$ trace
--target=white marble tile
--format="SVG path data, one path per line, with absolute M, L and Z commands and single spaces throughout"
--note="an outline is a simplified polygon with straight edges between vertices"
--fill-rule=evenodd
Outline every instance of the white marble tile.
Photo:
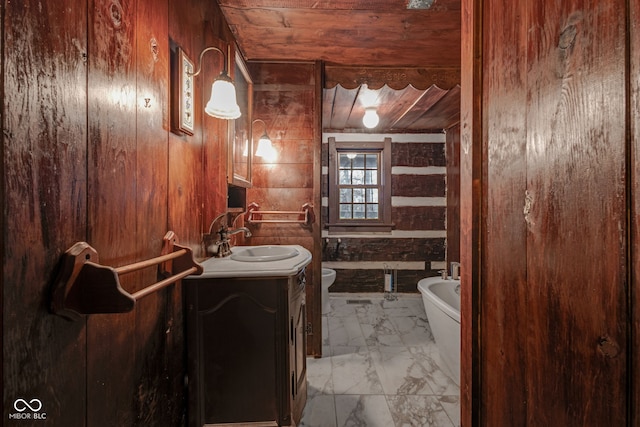
M 361 347 L 332 347 L 332 376 L 334 391 L 335 394 L 383 394 L 383 389 L 374 366 L 371 354 L 366 346 Z
M 332 311 L 323 318 L 323 357 L 318 359 L 307 358 L 308 399 L 301 426 L 318 427 L 350 426 L 377 427 L 433 426 L 444 427 L 458 426 L 460 421 L 459 388 L 443 370 L 439 351 L 430 330 L 420 294 L 398 294 L 397 301 L 386 301 L 381 293 L 330 294 Z M 369 299 L 371 304 L 348 304 L 347 300 Z
M 389 319 L 400 335 L 400 338 L 403 344 L 408 346 L 425 345 L 435 341 L 427 320 L 416 316 L 390 316 Z
M 307 358 L 307 392 L 309 397 L 313 397 L 317 395 L 326 394 L 333 394 L 334 390 L 332 376 L 332 361 L 330 356 L 330 349 L 327 347 L 325 355 L 321 358 Z
M 322 324 L 322 345 L 324 346 L 328 346 L 330 345 L 329 340 L 329 328 L 328 317 L 326 316 L 322 316 L 321 320 Z
M 340 346 L 361 346 L 365 345 L 365 338 L 357 318 L 354 314 L 350 316 L 338 317 L 328 317 L 329 335 L 329 342 L 331 347 Z
M 383 301 L 380 299 L 376 299 L 364 297 L 359 299 L 366 299 L 372 302 L 369 304 L 354 304 L 355 312 L 359 319 L 366 318 L 373 316 L 383 316 L 386 314 L 385 310 L 383 306 Z
M 422 347 L 381 347 L 371 350 L 373 363 L 386 395 L 405 395 L 409 394 L 414 395 L 422 394 L 431 395 L 434 393 L 429 384 L 429 378 L 432 374 L 429 368 L 431 367 L 428 363 L 428 356 Z
M 389 427 L 394 426 L 394 422 L 386 400 L 385 396 L 381 395 L 366 395 L 362 396 L 354 395 L 336 395 L 336 409 L 338 424 L 339 427 Z
M 337 421 L 334 395 L 317 395 L 312 398 L 308 398 L 302 417 L 299 427 L 337 427 Z
M 419 354 L 424 355 L 424 359 L 421 360 L 421 364 L 424 366 L 428 373 L 426 377 L 429 385 L 436 395 L 459 395 L 459 386 L 442 370 L 444 365 L 440 358 L 440 353 L 435 342 L 423 347 L 423 351 Z
M 435 427 L 454 427 L 454 425 L 436 397 L 430 396 L 398 395 L 400 396 L 387 396 L 388 404 L 394 421 L 394 425 L 400 427 L 426 427 L 430 426 Z
M 367 345 L 371 347 L 374 346 L 402 346 L 403 344 L 399 332 L 387 316 L 383 314 L 378 315 L 374 314 L 370 314 L 366 317 L 359 317 L 362 331 Z
M 346 297 L 332 297 L 330 294 L 330 302 L 331 310 L 329 314 L 328 313 L 329 318 L 333 317 L 337 317 L 352 316 L 356 315 L 356 304 L 348 304 L 347 301 L 349 299 L 356 299 L 359 297 L 352 297 L 354 296 Z
M 451 420 L 454 426 L 460 426 L 460 408 L 459 395 L 450 395 L 448 396 L 440 396 L 439 399 L 440 403 Z

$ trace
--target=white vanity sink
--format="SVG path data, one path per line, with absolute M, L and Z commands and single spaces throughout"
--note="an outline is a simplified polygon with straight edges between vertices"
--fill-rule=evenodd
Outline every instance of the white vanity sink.
M 232 247 L 232 255 L 222 258 L 209 258 L 201 262 L 204 272 L 197 276 L 189 276 L 189 279 L 256 277 L 280 277 L 293 275 L 311 262 L 312 256 L 308 250 L 299 245 L 262 245 L 258 246 L 238 246 Z
M 299 254 L 299 252 L 295 247 L 289 246 L 255 246 L 253 247 L 245 247 L 247 248 L 239 247 L 233 248 L 232 254 L 230 257 L 232 260 L 244 262 L 271 262 L 291 258 Z

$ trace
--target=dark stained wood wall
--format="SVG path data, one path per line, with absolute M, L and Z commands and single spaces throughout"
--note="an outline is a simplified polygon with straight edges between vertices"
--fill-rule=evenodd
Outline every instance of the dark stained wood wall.
M 640 2 L 629 2 L 630 8 L 628 17 L 630 32 L 628 36 L 630 49 L 634 54 L 630 55 L 629 96 L 629 110 L 630 149 L 629 166 L 631 182 L 630 192 L 631 196 L 630 205 L 630 216 L 631 238 L 629 246 L 631 250 L 630 269 L 627 275 L 630 288 L 630 301 L 632 308 L 631 339 L 632 356 L 630 360 L 631 373 L 629 377 L 631 397 L 630 408 L 631 406 L 629 425 L 640 425 L 640 357 L 637 357 L 637 350 L 640 346 L 640 278 L 638 274 L 640 270 L 640 197 L 640 129 L 640 55 L 636 54 L 640 51 Z
M 629 358 L 636 359 L 637 335 L 627 335 L 631 325 L 637 325 L 637 255 L 638 235 L 630 232 L 637 227 L 637 203 L 630 228 L 626 209 L 637 196 L 637 183 L 628 179 L 637 175 L 637 114 L 631 99 L 637 103 L 637 87 L 628 83 L 637 80 L 637 67 L 629 77 L 625 63 L 638 55 L 627 49 L 630 35 L 637 43 L 637 33 L 625 34 L 625 21 L 638 23 L 637 5 L 629 19 L 629 2 L 615 1 L 604 3 L 585 0 L 520 4 L 501 0 L 463 2 L 463 38 L 461 138 L 462 215 L 461 219 L 462 299 L 462 426 L 532 426 L 637 425 L 637 374 L 629 369 Z
M 3 422 L 10 426 L 9 414 L 15 413 L 14 403 L 17 398 L 40 399 L 50 420 L 63 420 L 66 425 L 85 426 L 86 390 L 86 326 L 84 322 L 71 323 L 47 313 L 48 285 L 60 254 L 75 241 L 85 239 L 87 227 L 87 179 L 86 172 L 87 148 L 87 2 L 69 2 L 70 11 L 57 4 L 46 4 L 41 12 L 27 2 L 3 4 L 2 106 L 3 216 L 2 276 L 3 302 Z M 14 425 L 26 422 L 15 420 Z
M 597 424 L 623 425 L 627 418 L 626 409 L 628 343 L 627 338 L 627 267 L 626 174 L 625 27 L 619 23 L 624 22 L 627 2 L 621 0 L 604 3 L 586 0 L 553 5 L 531 4 L 527 13 L 536 30 L 529 31 L 527 81 L 529 104 L 527 112 L 527 185 L 531 202 L 530 216 L 525 218 L 527 229 L 527 320 L 535 345 L 528 349 L 528 355 L 538 362 L 535 369 L 527 369 L 526 382 L 540 386 L 528 389 L 528 422 L 532 425 L 556 423 L 575 425 L 600 420 Z M 557 373 L 556 381 L 548 381 L 548 372 Z M 549 399 L 551 394 L 564 395 L 567 399 Z
M 247 204 L 257 202 L 262 210 L 299 211 L 305 203 L 311 203 L 316 213 L 316 220 L 310 227 L 299 224 L 246 224 L 252 231 L 251 244 L 299 244 L 312 252 L 313 256 L 312 264 L 307 268 L 306 295 L 307 320 L 313 324 L 313 333 L 308 335 L 307 354 L 320 355 L 322 342 L 321 331 L 320 282 L 321 278 L 320 249 L 320 227 L 319 220 L 320 198 L 320 160 L 321 68 L 319 63 L 250 63 L 249 68 L 254 85 L 253 119 L 262 119 L 266 124 L 268 133 L 279 156 L 273 163 L 255 156 L 252 171 L 252 187 L 247 190 Z M 254 140 L 260 137 L 263 131 L 262 124 L 257 124 L 254 130 Z
M 17 398 L 41 400 L 46 419 L 37 425 L 78 426 L 184 425 L 184 347 L 181 288 L 179 284 L 143 298 L 131 313 L 88 316 L 84 321 L 70 322 L 49 313 L 49 287 L 61 254 L 76 241 L 86 241 L 98 251 L 102 265 L 119 266 L 160 255 L 162 238 L 169 228 L 175 231 L 181 243 L 191 246 L 200 255 L 201 233 L 215 215 L 226 210 L 226 123 L 201 114 L 203 97 L 209 95 L 211 79 L 219 73 L 223 59 L 208 55 L 204 75 L 196 78 L 196 133 L 192 136 L 170 133 L 170 51 L 180 44 L 194 61 L 205 46 L 233 39 L 214 2 L 138 0 L 134 2 L 65 0 L 60 2 L 12 2 L 3 4 L 2 108 L 3 220 L 3 361 L 4 417 L 6 425 L 33 425 L 10 418 Z M 154 268 L 122 277 L 122 286 L 131 293 L 157 280 Z
M 527 197 L 526 174 L 527 133 L 526 128 L 526 56 L 519 52 L 526 48 L 526 32 L 522 33 L 524 27 L 511 24 L 517 17 L 525 14 L 523 4 L 514 2 L 507 5 L 489 5 L 485 10 L 485 17 L 496 24 L 496 31 L 487 32 L 483 45 L 485 67 L 489 64 L 501 64 L 509 60 L 509 66 L 497 68 L 494 73 L 484 74 L 483 91 L 483 112 L 487 119 L 482 157 L 486 168 L 486 182 L 483 195 L 485 209 L 483 234 L 484 248 L 493 261 L 484 263 L 481 303 L 483 308 L 481 328 L 491 328 L 495 332 L 483 339 L 480 345 L 483 356 L 482 377 L 488 380 L 482 384 L 482 393 L 494 394 L 509 390 L 514 397 L 511 408 L 493 397 L 482 400 L 482 416 L 487 425 L 526 425 L 526 389 L 522 387 L 526 366 L 525 331 L 527 327 L 525 286 L 527 274 L 526 256 L 527 252 L 525 219 L 523 212 Z M 499 378 L 492 378 L 493 372 L 502 372 Z M 501 329 L 495 325 L 505 325 Z

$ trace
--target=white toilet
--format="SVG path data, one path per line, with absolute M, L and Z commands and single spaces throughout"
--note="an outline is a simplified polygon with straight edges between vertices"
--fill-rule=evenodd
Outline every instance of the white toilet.
M 330 313 L 329 288 L 334 282 L 336 277 L 336 271 L 332 269 L 326 268 L 322 268 L 322 275 L 321 284 L 322 288 L 321 291 L 322 315 Z

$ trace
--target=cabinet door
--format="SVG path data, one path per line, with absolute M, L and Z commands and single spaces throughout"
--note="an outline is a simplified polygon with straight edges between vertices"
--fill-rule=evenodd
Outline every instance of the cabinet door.
M 189 318 L 188 328 L 196 327 L 195 333 L 189 335 L 192 340 L 189 344 L 189 364 L 196 368 L 190 372 L 189 388 L 190 398 L 195 400 L 191 406 L 190 425 L 236 423 L 245 424 L 255 422 L 273 422 L 280 419 L 281 383 L 286 371 L 279 355 L 287 351 L 286 342 L 280 338 L 283 334 L 276 331 L 284 326 L 278 314 L 278 282 L 267 280 L 234 280 L 206 283 L 198 288 L 197 300 L 191 299 L 189 303 L 194 305 Z M 286 305 L 280 304 L 280 311 L 286 310 Z

